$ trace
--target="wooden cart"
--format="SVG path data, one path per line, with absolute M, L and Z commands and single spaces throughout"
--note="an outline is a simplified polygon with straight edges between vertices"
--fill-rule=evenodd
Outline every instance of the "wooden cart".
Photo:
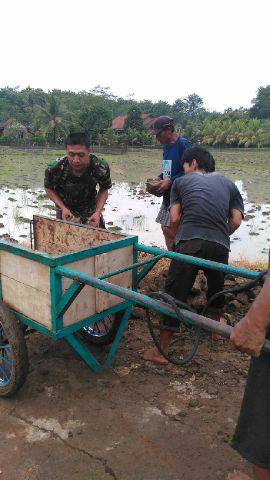
M 34 215 L 32 229 L 34 242 L 32 249 L 10 242 L 0 240 L 0 274 L 1 278 L 0 331 L 0 396 L 9 396 L 15 393 L 25 381 L 28 369 L 28 358 L 25 337 L 26 330 L 34 329 L 56 340 L 64 337 L 95 373 L 111 363 L 119 344 L 133 305 L 137 304 L 160 313 L 179 319 L 179 314 L 189 326 L 199 326 L 228 337 L 232 327 L 220 324 L 190 311 L 180 310 L 167 303 L 136 292 L 138 284 L 155 264 L 163 257 L 178 259 L 197 266 L 215 269 L 253 279 L 258 278 L 258 273 L 184 255 L 138 244 L 137 236 L 129 236 L 104 230 Z M 111 344 L 105 363 L 101 366 L 89 348 L 89 342 L 99 344 Z M 139 251 L 151 254 L 149 259 L 138 262 L 137 256 Z M 269 344 L 265 343 L 265 350 L 270 351 Z

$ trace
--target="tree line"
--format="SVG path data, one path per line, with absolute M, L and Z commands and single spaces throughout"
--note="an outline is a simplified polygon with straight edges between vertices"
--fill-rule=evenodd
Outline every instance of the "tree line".
M 136 101 L 134 99 L 117 97 L 110 92 L 109 88 L 96 87 L 88 92 L 78 92 L 55 90 L 46 93 L 41 89 L 34 89 L 29 87 L 25 89 L 13 88 L 8 87 L 0 89 L 0 133 L 3 126 L 0 138 L 0 145 L 33 145 L 62 144 L 67 133 L 74 131 L 87 131 L 95 143 L 110 145 L 122 144 L 135 145 L 143 145 L 152 144 L 154 140 L 142 123 L 141 113 L 150 113 L 154 116 L 167 115 L 173 118 L 178 131 L 195 143 L 199 143 L 210 146 L 247 147 L 270 147 L 270 86 L 260 87 L 250 109 L 228 109 L 223 112 L 210 111 L 205 108 L 201 97 L 195 93 L 191 94 L 184 98 L 179 98 L 172 104 L 162 100 L 155 102 L 150 100 Z M 111 128 L 112 120 L 119 115 L 127 115 L 123 132 L 119 134 Z

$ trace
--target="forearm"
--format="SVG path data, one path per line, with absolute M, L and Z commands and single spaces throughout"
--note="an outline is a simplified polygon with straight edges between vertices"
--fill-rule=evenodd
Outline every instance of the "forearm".
M 180 222 L 180 215 L 174 216 L 176 215 L 170 215 L 170 227 L 172 231 L 176 234 L 178 230 Z
M 260 293 L 252 305 L 247 314 L 246 317 L 260 328 L 266 328 L 270 323 L 270 278 L 265 283 Z
M 230 215 L 228 221 L 228 225 L 229 235 L 230 235 L 236 231 L 240 226 L 242 222 L 243 217 L 243 213 L 241 211 L 234 208 L 230 210 Z
M 100 190 L 98 193 L 97 198 L 97 202 L 95 211 L 101 213 L 108 198 L 108 190 Z
M 239 227 L 239 224 L 233 221 L 233 219 L 229 219 L 228 224 L 229 235 L 233 234 Z
M 45 188 L 45 191 L 49 198 L 61 209 L 66 208 L 65 204 L 62 201 L 55 191 L 48 188 Z
M 178 230 L 180 221 L 176 222 L 170 222 L 170 228 L 174 236 L 175 236 Z

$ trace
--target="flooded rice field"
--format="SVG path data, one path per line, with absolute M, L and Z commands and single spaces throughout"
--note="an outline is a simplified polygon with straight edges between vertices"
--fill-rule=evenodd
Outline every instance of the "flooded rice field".
M 110 164 L 112 173 L 113 187 L 110 191 L 109 199 L 104 212 L 107 227 L 115 231 L 122 231 L 134 235 L 138 235 L 140 243 L 164 247 L 164 241 L 159 226 L 155 221 L 160 205 L 161 199 L 145 193 L 145 180 L 149 177 L 155 177 L 160 173 L 161 159 L 161 150 L 135 150 L 121 156 L 111 155 L 104 155 Z M 246 216 L 239 230 L 232 235 L 231 246 L 231 259 L 267 260 L 270 243 L 270 198 L 269 191 L 270 169 L 270 151 L 233 150 L 212 150 L 216 161 L 216 170 L 232 179 L 236 183 L 244 198 Z M 28 241 L 30 236 L 29 221 L 35 213 L 54 217 L 54 206 L 44 195 L 43 182 L 44 169 L 49 162 L 65 152 L 50 150 L 17 150 L 6 147 L 0 147 L 0 235 L 7 234 L 15 238 Z

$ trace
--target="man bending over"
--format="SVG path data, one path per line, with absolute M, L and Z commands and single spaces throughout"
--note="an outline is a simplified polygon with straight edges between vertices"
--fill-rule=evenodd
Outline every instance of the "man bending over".
M 175 180 L 173 184 L 171 193 L 170 224 L 175 233 L 174 251 L 183 254 L 226 264 L 228 263 L 230 244 L 229 236 L 240 226 L 244 211 L 243 200 L 239 191 L 233 182 L 225 177 L 214 172 L 215 168 L 215 162 L 211 154 L 204 148 L 197 146 L 184 151 L 182 159 L 185 175 Z M 173 259 L 171 262 L 165 288 L 166 293 L 185 303 L 193 286 L 199 267 Z M 224 288 L 224 273 L 219 271 L 204 269 L 208 284 L 207 299 Z M 207 315 L 219 322 L 224 303 L 224 297 L 218 297 L 211 305 Z M 148 352 L 143 352 L 143 359 L 166 364 L 166 359 L 155 349 Z M 161 331 L 160 342 L 162 349 L 167 353 L 172 332 L 166 329 Z M 177 321 L 169 317 L 164 316 L 164 326 L 175 327 Z
M 110 168 L 106 161 L 92 154 L 91 153 L 90 141 L 86 134 L 80 133 L 73 133 L 68 136 L 66 140 L 66 156 L 59 158 L 51 163 L 45 171 L 45 179 L 44 183 L 46 192 L 49 197 L 56 205 L 56 218 L 72 221 L 79 217 L 81 223 L 88 224 L 95 227 L 105 228 L 104 220 L 102 215 L 102 211 L 108 197 L 108 190 L 112 185 L 110 175 Z M 97 193 L 97 185 L 100 187 Z

